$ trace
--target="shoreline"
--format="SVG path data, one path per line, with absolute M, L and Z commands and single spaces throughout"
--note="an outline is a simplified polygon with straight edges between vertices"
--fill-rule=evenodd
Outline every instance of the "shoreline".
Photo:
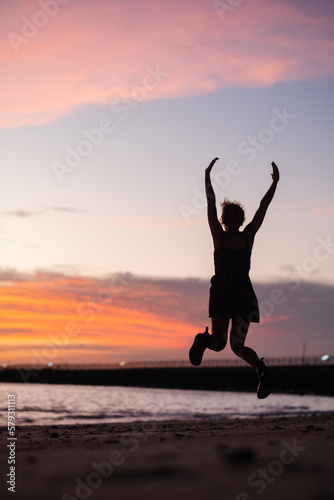
M 174 421 L 176 420 L 127 423 L 21 426 L 17 429 L 16 500 L 50 500 L 57 499 L 68 500 L 89 498 L 93 500 L 109 498 L 120 500 L 168 500 L 183 500 L 186 494 L 194 500 L 252 500 L 256 498 L 275 500 L 296 497 L 295 493 L 298 488 L 298 498 L 305 500 L 328 500 L 334 497 L 332 462 L 334 443 L 334 414 L 290 417 L 264 417 L 260 418 Z M 0 429 L 0 458 L 3 471 L 9 467 L 5 462 L 7 437 L 6 429 L 3 425 Z M 3 481 L 0 485 L 1 498 L 12 498 L 12 493 L 7 492 Z
M 103 419 L 97 422 L 91 422 L 92 418 L 84 422 L 68 423 L 55 422 L 45 423 L 24 423 L 16 426 L 16 430 L 19 432 L 21 431 L 56 428 L 69 430 L 76 429 L 81 426 L 86 427 L 91 426 L 93 431 L 95 427 L 102 426 L 123 427 L 144 425 L 158 425 L 171 424 L 175 425 L 180 424 L 185 424 L 192 425 L 210 423 L 212 424 L 226 422 L 244 422 L 245 424 L 256 421 L 264 421 L 300 419 L 304 420 L 319 418 L 334 418 L 334 411 L 314 411 L 307 413 L 263 414 L 251 416 L 221 416 L 215 417 L 211 415 L 188 418 L 180 418 L 152 419 L 143 420 L 139 418 L 127 421 L 119 419 L 115 419 L 111 420 Z M 7 432 L 7 427 L 0 424 L 0 435 Z

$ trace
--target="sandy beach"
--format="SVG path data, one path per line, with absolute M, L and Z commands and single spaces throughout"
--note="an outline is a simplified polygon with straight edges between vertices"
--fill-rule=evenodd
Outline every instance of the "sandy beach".
M 195 500 L 251 500 L 257 498 L 275 500 L 329 500 L 334 498 L 333 469 L 334 415 L 322 415 L 311 417 L 265 418 L 241 420 L 205 420 L 185 422 L 158 422 L 127 424 L 101 424 L 45 427 L 41 426 L 23 427 L 16 432 L 17 440 L 15 444 L 15 493 L 8 491 L 4 472 L 9 473 L 8 457 L 10 448 L 7 429 L 1 427 L 1 498 L 15 498 L 21 500 L 85 499 L 150 500 L 182 500 L 186 497 Z

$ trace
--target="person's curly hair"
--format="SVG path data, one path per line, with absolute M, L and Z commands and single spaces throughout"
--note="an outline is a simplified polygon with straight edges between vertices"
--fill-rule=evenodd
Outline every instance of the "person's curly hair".
M 222 213 L 221 220 L 222 224 L 230 230 L 234 230 L 239 228 L 243 224 L 245 219 L 245 215 L 244 210 L 242 206 L 239 202 L 232 202 L 226 199 L 221 203 Z

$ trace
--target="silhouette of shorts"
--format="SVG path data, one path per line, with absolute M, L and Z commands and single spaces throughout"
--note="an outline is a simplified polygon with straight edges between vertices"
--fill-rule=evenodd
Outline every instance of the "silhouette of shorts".
M 209 295 L 209 317 L 213 317 L 217 315 L 227 318 L 235 319 L 239 318 L 248 323 L 252 322 L 259 323 L 260 317 L 257 298 L 250 280 L 249 276 L 241 277 L 237 277 L 233 280 L 228 276 L 224 276 L 214 275 L 211 279 L 211 285 Z

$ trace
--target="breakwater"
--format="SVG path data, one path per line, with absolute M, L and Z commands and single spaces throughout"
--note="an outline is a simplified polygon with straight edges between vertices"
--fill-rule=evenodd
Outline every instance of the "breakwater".
M 256 391 L 257 377 L 253 368 L 245 366 L 246 367 L 189 367 L 94 369 L 30 369 L 6 369 L 0 370 L 0 382 L 64 384 L 85 385 L 117 386 L 163 388 L 251 392 Z M 299 394 L 309 394 L 334 396 L 334 365 L 327 365 L 309 366 L 276 366 L 271 368 L 273 379 L 273 393 Z

